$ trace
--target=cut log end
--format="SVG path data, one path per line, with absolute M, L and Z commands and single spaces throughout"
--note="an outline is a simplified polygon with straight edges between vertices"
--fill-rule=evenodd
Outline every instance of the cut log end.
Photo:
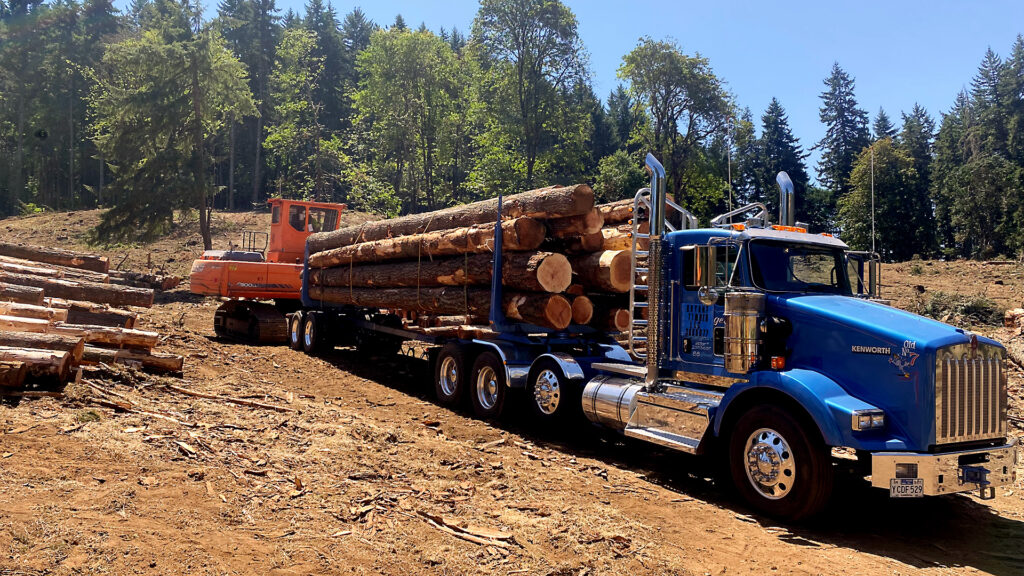
M 572 268 L 570 263 L 564 255 L 552 253 L 544 257 L 544 258 L 537 268 L 536 275 L 537 281 L 544 290 L 551 293 L 560 293 L 566 290 L 572 282 Z
M 581 295 L 572 299 L 572 320 L 574 324 L 583 325 L 589 324 L 593 318 L 594 312 L 593 302 L 587 296 Z
M 568 327 L 572 321 L 573 315 L 571 304 L 564 296 L 556 295 L 548 299 L 545 309 L 545 318 L 549 321 L 550 325 L 560 330 Z

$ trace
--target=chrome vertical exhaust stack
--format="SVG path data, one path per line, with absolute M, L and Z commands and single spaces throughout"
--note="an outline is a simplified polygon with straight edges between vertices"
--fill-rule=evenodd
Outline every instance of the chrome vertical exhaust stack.
M 786 226 L 795 226 L 795 187 L 789 175 L 784 171 L 780 171 L 777 175 L 776 180 L 780 190 L 780 207 L 779 224 Z
M 662 241 L 665 230 L 665 220 L 666 192 L 665 171 L 662 164 L 649 152 L 645 161 L 646 169 L 651 174 L 650 195 L 650 222 L 648 260 L 648 288 L 647 295 L 649 318 L 647 327 L 646 354 L 647 375 L 645 383 L 649 390 L 657 384 L 659 376 L 659 364 L 661 347 L 661 336 L 665 322 L 663 302 L 664 298 L 663 288 L 664 283 L 661 277 L 662 257 Z

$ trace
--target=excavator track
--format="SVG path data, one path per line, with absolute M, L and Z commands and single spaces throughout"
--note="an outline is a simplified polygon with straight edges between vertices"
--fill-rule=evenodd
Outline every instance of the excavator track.
M 214 314 L 214 330 L 217 335 L 223 337 L 228 337 L 252 343 L 265 344 L 286 342 L 288 334 L 287 319 L 278 309 L 275 305 L 261 302 L 237 300 L 231 300 L 222 304 Z

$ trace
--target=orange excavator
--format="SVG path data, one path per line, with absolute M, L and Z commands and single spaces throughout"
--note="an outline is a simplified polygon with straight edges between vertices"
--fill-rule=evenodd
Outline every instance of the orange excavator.
M 312 233 L 337 230 L 341 213 L 347 206 L 343 204 L 310 202 L 275 198 L 267 201 L 271 208 L 271 232 L 243 231 L 241 247 L 232 246 L 227 250 L 207 250 L 192 266 L 190 277 L 192 293 L 228 298 L 214 314 L 214 331 L 219 336 L 230 336 L 258 343 L 284 342 L 287 338 L 287 321 L 285 315 L 300 307 L 302 265 L 307 237 Z

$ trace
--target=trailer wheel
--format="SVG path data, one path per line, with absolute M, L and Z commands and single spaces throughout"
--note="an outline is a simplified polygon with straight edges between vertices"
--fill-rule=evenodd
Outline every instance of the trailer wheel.
M 494 352 L 484 351 L 477 358 L 473 365 L 470 387 L 470 394 L 473 411 L 478 417 L 488 419 L 500 416 L 504 407 L 507 390 L 504 364 Z
M 323 341 L 322 330 L 323 324 L 322 320 L 318 314 L 308 314 L 304 316 L 302 324 L 302 348 L 306 354 L 313 355 L 317 353 L 321 350 Z
M 535 421 L 543 425 L 563 425 L 581 410 L 581 387 L 568 379 L 557 362 L 549 358 L 543 358 L 535 363 L 531 369 L 527 383 L 527 392 L 528 402 Z
M 294 350 L 301 350 L 303 347 L 303 322 L 304 316 L 301 310 L 298 310 L 289 315 L 289 347 Z
M 465 353 L 462 347 L 455 343 L 447 343 L 443 347 L 437 357 L 435 365 L 435 393 L 438 400 L 441 404 L 452 407 L 462 403 L 466 395 L 467 381 Z
M 833 471 L 829 451 L 815 429 L 809 434 L 806 426 L 786 410 L 774 405 L 762 405 L 754 408 L 741 416 L 737 422 L 728 443 L 729 466 L 734 485 L 740 494 L 751 506 L 771 516 L 791 520 L 797 520 L 811 516 L 821 511 L 827 503 L 832 491 Z

